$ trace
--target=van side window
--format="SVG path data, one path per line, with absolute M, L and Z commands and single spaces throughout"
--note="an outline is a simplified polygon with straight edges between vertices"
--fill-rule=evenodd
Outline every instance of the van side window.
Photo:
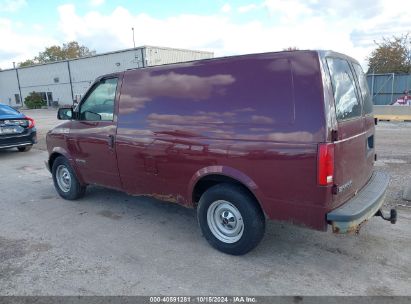
M 363 105 L 364 113 L 367 114 L 372 113 L 373 107 L 373 105 L 371 95 L 369 91 L 367 81 L 364 73 L 360 65 L 353 63 L 353 66 L 355 70 L 358 80 L 363 101 Z
M 353 74 L 347 61 L 343 59 L 335 58 L 327 58 L 327 64 L 330 72 L 332 85 L 334 93 L 334 97 L 335 103 L 337 120 L 344 120 L 353 118 L 361 116 L 361 105 L 360 101 L 357 96 L 356 91 L 355 83 Z
M 117 85 L 118 78 L 108 78 L 110 79 L 105 79 L 99 82 L 92 92 L 87 96 L 85 101 L 81 103 L 79 116 L 80 120 L 95 121 L 113 121 L 114 106 L 115 96 Z

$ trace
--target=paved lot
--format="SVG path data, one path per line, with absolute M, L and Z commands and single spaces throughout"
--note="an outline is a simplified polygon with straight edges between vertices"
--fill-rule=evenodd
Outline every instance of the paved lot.
M 399 223 L 393 226 L 379 218 L 372 219 L 357 236 L 342 236 L 308 230 L 281 223 L 268 222 L 266 236 L 258 248 L 248 255 L 241 257 L 228 256 L 211 248 L 201 236 L 193 210 L 140 197 L 131 197 L 119 192 L 90 186 L 85 199 L 73 202 L 60 199 L 54 189 L 50 175 L 42 165 L 48 153 L 37 149 L 24 153 L 0 151 L 0 295 L 90 295 L 159 295 L 197 295 L 201 294 L 244 295 L 287 295 L 292 294 L 317 295 L 411 295 L 411 210 L 406 202 L 401 200 L 401 188 L 411 173 L 411 124 L 381 123 L 378 127 L 378 167 L 390 172 L 393 177 L 388 195 L 388 205 L 399 205 Z M 31 111 L 26 113 L 36 119 L 41 134 L 56 122 L 52 111 Z M 43 147 L 41 138 L 39 148 Z
M 57 111 L 53 109 L 41 110 L 35 109 L 37 110 L 22 110 L 23 113 L 35 120 L 38 138 L 38 143 L 34 148 L 41 150 L 46 150 L 46 145 L 45 138 L 47 131 L 54 127 L 54 126 L 62 122 L 57 119 Z

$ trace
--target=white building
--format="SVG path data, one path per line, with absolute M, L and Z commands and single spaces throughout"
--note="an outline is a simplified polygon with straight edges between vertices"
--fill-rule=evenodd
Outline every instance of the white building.
M 29 93 L 34 91 L 40 93 L 49 106 L 56 102 L 60 105 L 68 104 L 72 104 L 74 100 L 82 96 L 97 77 L 106 74 L 123 71 L 129 69 L 210 58 L 213 58 L 213 53 L 209 52 L 147 46 L 144 46 L 133 49 L 129 49 L 100 54 L 93 56 L 25 67 L 0 71 L 0 103 L 2 103 L 17 107 L 22 106 L 22 102 Z

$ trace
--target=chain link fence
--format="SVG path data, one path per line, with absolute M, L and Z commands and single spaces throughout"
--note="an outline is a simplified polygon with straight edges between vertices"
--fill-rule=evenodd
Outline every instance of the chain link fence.
M 388 74 L 371 74 L 367 75 L 368 85 L 372 94 L 373 103 L 376 105 L 388 105 L 392 104 L 397 100 L 404 97 L 407 91 L 411 91 L 411 74 L 398 74 L 390 73 Z

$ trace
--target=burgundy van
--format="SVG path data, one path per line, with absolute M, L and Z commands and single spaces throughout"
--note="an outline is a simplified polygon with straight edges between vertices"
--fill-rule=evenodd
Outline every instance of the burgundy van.
M 57 192 L 65 199 L 77 199 L 85 193 L 86 186 L 95 184 L 123 191 L 133 195 L 143 194 L 188 207 L 197 208 L 198 220 L 203 234 L 211 245 L 224 252 L 232 254 L 243 254 L 254 248 L 263 237 L 266 218 L 288 222 L 323 231 L 330 225 L 335 233 L 356 232 L 363 222 L 377 214 L 394 223 L 396 219 L 395 209 L 387 217 L 381 210 L 389 180 L 385 173 L 372 171 L 375 158 L 375 123 L 372 111 L 372 103 L 365 77 L 357 61 L 344 55 L 326 51 L 293 51 L 228 57 L 130 70 L 99 77 L 76 107 L 60 109 L 57 118 L 67 120 L 49 132 L 47 138 L 49 157 L 47 164 L 51 171 Z

